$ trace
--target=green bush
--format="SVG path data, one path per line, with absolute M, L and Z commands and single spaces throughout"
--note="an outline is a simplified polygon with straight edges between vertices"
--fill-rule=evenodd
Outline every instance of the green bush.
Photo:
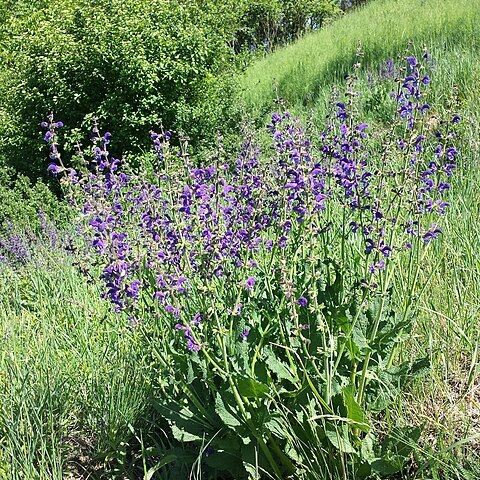
M 247 64 L 253 53 L 294 39 L 308 29 L 320 27 L 326 17 L 338 11 L 331 0 L 277 0 L 272 3 L 261 0 L 229 0 L 222 2 L 211 0 L 103 0 L 93 3 L 87 0 L 24 0 L 10 1 L 0 0 L 0 133 L 2 137 L 0 156 L 19 171 L 34 179 L 45 172 L 46 163 L 41 161 L 42 142 L 39 124 L 51 112 L 66 125 L 63 139 L 73 151 L 76 141 L 88 141 L 79 132 L 91 126 L 91 117 L 98 117 L 102 128 L 116 133 L 111 152 L 117 156 L 130 153 L 138 154 L 149 146 L 148 131 L 162 124 L 169 128 L 187 130 L 194 144 L 209 144 L 215 137 L 218 130 L 225 131 L 234 126 L 238 116 L 234 101 L 235 76 L 241 64 Z
M 41 227 L 42 218 L 39 214 L 43 214 L 59 226 L 66 225 L 70 214 L 70 210 L 66 204 L 60 203 L 46 184 L 39 180 L 33 183 L 25 175 L 14 175 L 14 172 L 0 165 L 0 233 L 9 228 L 9 225 L 15 225 L 16 229 L 36 231 Z
M 42 148 L 40 123 L 51 110 L 66 124 L 66 139 L 73 145 L 80 135 L 72 128 L 89 122 L 89 117 L 97 115 L 103 128 L 115 131 L 115 154 L 140 150 L 148 144 L 148 131 L 162 123 L 170 128 L 183 128 L 189 131 L 193 139 L 212 137 L 220 124 L 225 124 L 226 113 L 230 107 L 234 58 L 228 43 L 230 24 L 214 2 L 187 1 L 105 0 L 93 3 L 86 0 L 39 0 L 31 2 L 14 2 L 3 6 L 0 24 L 0 57 L 3 65 L 0 69 L 0 106 L 2 143 L 0 153 L 11 165 L 32 177 L 45 170 L 46 164 L 39 161 Z

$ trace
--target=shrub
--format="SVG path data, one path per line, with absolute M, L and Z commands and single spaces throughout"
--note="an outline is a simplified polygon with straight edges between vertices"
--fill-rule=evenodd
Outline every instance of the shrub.
M 69 128 L 64 130 L 65 138 L 70 145 L 82 137 L 73 127 L 82 125 L 89 116 L 96 115 L 108 129 L 115 129 L 118 152 L 139 151 L 149 143 L 145 133 L 162 122 L 177 128 L 187 128 L 193 139 L 209 139 L 225 121 L 230 105 L 232 82 L 230 74 L 234 69 L 234 56 L 227 44 L 230 33 L 227 20 L 224 25 L 217 16 L 219 9 L 212 3 L 178 1 L 108 0 L 93 3 L 85 0 L 32 1 L 11 4 L 12 11 L 1 24 L 0 112 L 2 116 L 2 136 L 5 140 L 0 151 L 10 164 L 30 176 L 35 176 L 44 171 L 42 164 L 30 160 L 39 157 L 41 137 L 38 118 L 43 118 L 53 110 Z
M 42 219 L 39 213 L 49 218 L 57 224 L 60 228 L 67 223 L 71 212 L 66 205 L 59 203 L 57 199 L 46 184 L 39 180 L 34 183 L 23 175 L 15 175 L 15 172 L 5 167 L 0 167 L 0 203 L 1 207 L 0 216 L 0 231 L 9 230 L 8 224 L 15 225 L 17 228 L 31 230 L 34 232 L 41 231 Z

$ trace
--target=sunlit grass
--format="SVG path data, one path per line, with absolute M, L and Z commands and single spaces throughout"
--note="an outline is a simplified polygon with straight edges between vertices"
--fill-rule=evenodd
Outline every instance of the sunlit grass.
M 348 74 L 354 60 L 359 40 L 364 54 L 362 61 L 365 67 L 379 66 L 384 61 L 402 54 L 411 40 L 420 51 L 425 45 L 432 51 L 432 55 L 438 63 L 439 86 L 434 88 L 439 96 L 447 94 L 449 85 L 454 83 L 460 86 L 463 96 L 470 98 L 478 87 L 480 39 L 480 3 L 466 0 L 404 0 L 380 0 L 370 2 L 367 6 L 352 14 L 347 15 L 318 32 L 311 33 L 293 45 L 281 49 L 252 65 L 241 78 L 242 90 L 240 97 L 247 109 L 259 114 L 264 114 L 272 108 L 272 101 L 277 95 L 285 100 L 296 111 L 324 110 L 332 84 L 341 82 L 344 75 Z

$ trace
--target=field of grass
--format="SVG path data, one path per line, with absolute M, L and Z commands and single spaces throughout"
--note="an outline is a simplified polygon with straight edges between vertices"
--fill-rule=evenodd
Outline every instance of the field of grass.
M 322 378 L 320 360 L 313 371 L 296 359 L 297 338 L 302 338 L 301 328 L 280 346 L 266 333 L 274 328 L 271 317 L 253 353 L 250 382 L 246 388 L 241 365 L 245 349 L 238 353 L 232 345 L 241 335 L 240 350 L 247 344 L 246 338 L 257 340 L 253 320 L 271 313 L 265 305 L 276 305 L 268 271 L 278 260 L 279 272 L 289 268 L 290 281 L 300 289 L 303 262 L 310 261 L 309 245 L 300 245 L 288 261 L 253 249 L 245 258 L 258 261 L 261 271 L 246 288 L 242 271 L 229 288 L 192 275 L 192 294 L 188 301 L 177 298 L 180 311 L 194 312 L 199 305 L 218 323 L 189 337 L 193 324 L 177 324 L 177 332 L 164 326 L 177 321 L 146 301 L 137 308 L 146 324 L 136 327 L 137 318 L 113 309 L 103 281 L 98 278 L 107 260 L 100 256 L 85 276 L 81 267 L 89 260 L 82 249 L 72 252 L 70 240 L 62 240 L 62 232 L 53 244 L 50 232 L 12 232 L 3 236 L 0 263 L 0 480 L 121 479 L 234 479 L 215 463 L 215 454 L 236 452 L 236 434 L 257 419 L 252 413 L 270 401 L 278 414 L 268 417 L 265 437 L 278 463 L 270 460 L 263 449 L 245 454 L 248 479 L 281 478 L 295 480 L 355 478 L 358 464 L 345 461 L 350 451 L 334 442 L 329 444 L 316 429 L 295 436 L 291 414 L 297 406 L 287 390 L 293 384 L 305 382 L 301 390 L 318 393 L 304 378 Z M 426 357 L 431 365 L 421 378 L 411 381 L 392 404 L 378 412 L 369 411 L 369 422 L 381 441 L 391 431 L 404 426 L 423 426 L 422 435 L 389 478 L 476 480 L 480 475 L 480 149 L 478 101 L 480 97 L 480 3 L 464 0 L 378 0 L 252 65 L 242 77 L 238 102 L 261 126 L 276 107 L 271 101 L 277 95 L 284 99 L 286 108 L 304 121 L 313 136 L 322 128 L 334 85 L 341 89 L 344 75 L 352 72 L 359 39 L 362 46 L 361 67 L 358 71 L 359 115 L 371 125 L 373 146 L 385 139 L 392 111 L 388 95 L 396 80 L 380 78 L 386 60 L 404 55 L 409 39 L 415 44 L 409 49 L 421 57 L 424 45 L 432 56 L 430 122 L 449 116 L 451 107 L 462 116 L 455 141 L 459 153 L 456 170 L 445 198 L 452 205 L 440 220 L 443 234 L 416 259 L 420 266 L 410 297 L 405 287 L 411 284 L 411 256 L 401 257 L 387 272 L 394 280 L 384 280 L 383 296 L 393 287 L 392 298 L 399 306 L 412 301 L 416 315 L 410 336 L 395 353 L 396 364 Z M 357 428 L 368 420 L 354 411 L 358 405 L 354 399 L 346 409 L 354 420 L 348 434 L 355 448 L 366 438 Z M 317 407 L 315 397 L 298 393 L 301 413 L 328 418 Z M 243 384 L 243 413 L 224 407 Z M 340 468 L 315 471 L 315 461 L 339 457 Z M 278 316 L 299 315 L 300 308 L 281 299 Z M 251 317 L 239 326 L 231 326 L 239 303 Z M 174 196 L 183 171 L 183 165 L 171 175 L 170 196 Z M 281 362 L 274 367 L 263 342 L 276 349 Z M 131 234 L 144 217 L 131 215 L 126 231 Z M 364 380 L 359 373 L 352 385 L 362 384 L 356 399 L 362 408 Z M 242 455 L 253 442 L 251 432 L 240 440 Z M 200 354 L 183 351 L 187 339 L 200 347 Z M 146 252 L 151 245 L 139 234 L 138 252 Z M 368 370 L 369 352 L 362 362 L 370 382 L 377 370 Z M 309 238 L 306 230 L 292 228 L 299 239 Z M 300 355 L 317 355 L 307 344 Z M 168 415 L 162 400 L 173 399 Z M 265 360 L 267 373 L 254 369 Z M 176 425 L 175 420 L 185 410 L 189 414 Z M 303 467 L 292 474 L 292 460 Z M 216 311 L 228 312 L 226 324 Z M 267 461 L 279 468 L 270 470 L 263 468 Z M 198 360 L 203 350 L 213 357 Z M 354 241 L 345 248 L 359 252 Z M 331 208 L 332 217 L 342 211 Z M 313 322 L 313 310 L 305 318 Z M 281 453 L 276 442 L 286 446 Z
M 142 361 L 143 354 L 135 339 L 124 326 L 118 324 L 105 302 L 100 299 L 98 289 L 88 284 L 72 265 L 72 259 L 60 252 L 42 249 L 25 265 L 17 265 L 13 268 L 2 268 L 0 291 L 1 304 L 0 317 L 1 347 L 0 406 L 0 479 L 41 479 L 88 478 L 85 472 L 105 471 L 106 464 L 124 454 L 129 440 L 135 436 L 129 429 L 138 424 L 140 416 L 149 416 L 145 410 L 151 384 L 147 367 Z
M 319 32 L 313 32 L 287 48 L 281 49 L 250 67 L 241 79 L 242 89 L 240 101 L 256 115 L 268 113 L 272 108 L 272 102 L 277 96 L 284 99 L 288 107 L 298 114 L 313 115 L 319 120 L 323 120 L 332 85 L 337 84 L 349 73 L 355 59 L 358 42 L 362 45 L 363 57 L 361 61 L 365 68 L 378 69 L 388 59 L 403 55 L 409 42 L 413 42 L 418 52 L 427 47 L 435 61 L 437 69 L 433 90 L 440 97 L 447 95 L 452 84 L 458 85 L 460 95 L 474 107 L 478 97 L 480 36 L 480 9 L 477 2 L 465 0 L 404 0 L 380 0 L 370 2 L 363 8 L 336 21 Z

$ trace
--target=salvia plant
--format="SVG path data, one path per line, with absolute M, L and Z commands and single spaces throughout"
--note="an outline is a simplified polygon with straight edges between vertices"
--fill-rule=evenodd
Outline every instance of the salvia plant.
M 39 227 L 35 229 L 28 226 L 20 227 L 7 219 L 0 231 L 0 265 L 4 265 L 16 269 L 20 268 L 27 265 L 34 265 L 38 267 L 45 264 L 46 255 L 53 254 L 57 252 L 65 253 L 72 249 L 72 233 L 58 228 L 55 224 L 41 209 L 38 213 L 38 219 Z
M 49 118 L 45 140 L 50 143 L 51 172 L 62 177 L 71 202 L 79 207 L 94 263 L 101 268 L 103 295 L 132 328 L 144 329 L 146 341 L 160 375 L 158 409 L 170 425 L 173 437 L 199 452 L 195 466 L 208 474 L 216 471 L 225 478 L 364 478 L 400 471 L 420 434 L 421 427 L 395 427 L 389 432 L 378 432 L 371 420 L 388 409 L 408 381 L 428 367 L 427 359 L 398 363 L 398 347 L 409 337 L 414 319 L 416 287 L 429 247 L 442 233 L 439 219 L 450 206 L 444 198 L 456 161 L 454 126 L 460 119 L 448 110 L 445 119 L 433 118 L 427 96 L 429 81 L 426 52 L 422 60 L 408 55 L 398 67 L 389 66 L 398 86 L 391 95 L 396 113 L 387 130 L 371 133 L 371 127 L 358 119 L 357 64 L 342 94 L 335 92 L 325 128 L 319 136 L 310 137 L 299 121 L 286 112 L 274 113 L 267 128 L 272 140 L 270 149 L 261 148 L 252 127 L 246 123 L 237 159 L 227 159 L 220 146 L 207 167 L 195 168 L 189 158 L 186 140 L 181 138 L 178 154 L 170 145 L 171 132 L 151 133 L 155 154 L 154 174 L 135 173 L 123 160 L 110 157 L 108 149 L 111 135 L 94 126 L 91 151 L 78 151 L 87 168 L 78 173 L 62 164 L 56 135 L 61 123 Z

